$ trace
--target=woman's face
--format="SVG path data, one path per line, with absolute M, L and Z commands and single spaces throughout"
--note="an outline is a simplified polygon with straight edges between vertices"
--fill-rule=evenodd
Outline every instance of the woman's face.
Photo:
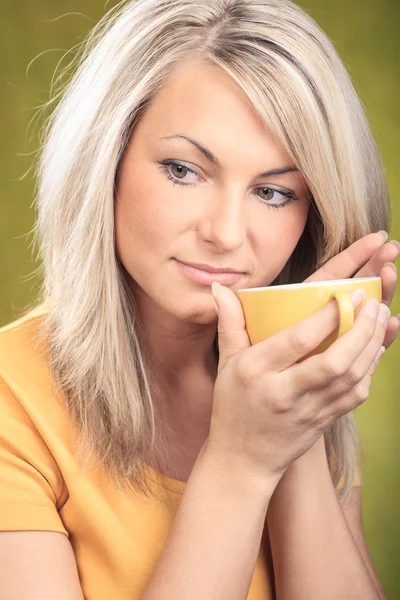
M 227 267 L 240 272 L 235 282 L 226 284 L 232 289 L 266 286 L 276 278 L 293 252 L 304 229 L 310 204 L 305 184 L 299 172 L 291 169 L 282 174 L 264 174 L 269 171 L 293 166 L 293 162 L 287 153 L 261 124 L 254 110 L 231 78 L 217 67 L 203 62 L 193 62 L 179 68 L 151 104 L 134 129 L 119 170 L 115 219 L 117 252 L 132 282 L 141 310 L 161 308 L 163 313 L 188 322 L 203 324 L 215 323 L 216 318 L 210 283 L 203 284 L 188 277 L 177 262 L 206 264 L 215 268 Z M 194 144 L 179 136 L 188 136 L 213 154 L 214 160 Z

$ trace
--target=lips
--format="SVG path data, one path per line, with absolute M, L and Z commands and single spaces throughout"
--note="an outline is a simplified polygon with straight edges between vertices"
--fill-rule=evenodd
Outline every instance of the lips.
M 210 265 L 208 265 L 204 263 L 191 263 L 179 261 L 183 263 L 181 264 L 186 264 L 187 266 L 202 270 L 211 273 L 232 273 L 239 274 L 244 272 L 236 270 L 235 270 L 229 267 L 214 267 Z
M 236 272 L 230 272 L 224 271 L 220 272 L 212 271 L 207 271 L 204 267 L 202 268 L 184 263 L 181 262 L 175 259 L 175 262 L 182 273 L 193 282 L 198 284 L 210 286 L 214 282 L 218 282 L 222 285 L 234 285 L 243 277 L 244 273 Z M 209 265 L 204 265 L 209 268 Z

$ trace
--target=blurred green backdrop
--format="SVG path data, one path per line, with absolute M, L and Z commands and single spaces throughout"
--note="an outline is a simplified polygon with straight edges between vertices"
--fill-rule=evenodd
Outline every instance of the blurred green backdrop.
M 35 267 L 29 232 L 33 225 L 35 215 L 33 205 L 34 184 L 31 153 L 37 148 L 40 120 L 31 121 L 37 106 L 48 100 L 48 92 L 54 71 L 66 51 L 82 41 L 95 22 L 116 2 L 100 2 L 96 0 L 68 0 L 62 3 L 57 0 L 16 0 L 0 4 L 0 34 L 1 54 L 4 58 L 0 79 L 1 91 L 0 102 L 3 133 L 1 146 L 0 281 L 0 326 L 16 318 L 12 306 L 23 307 L 34 299 L 38 284 L 38 279 L 29 277 Z M 389 239 L 400 239 L 400 197 L 397 191 L 400 183 L 399 154 L 398 150 L 400 78 L 399 72 L 400 50 L 400 4 L 398 0 L 305 0 L 300 3 L 330 36 L 349 71 L 365 107 L 386 167 L 392 198 L 392 221 Z M 356 413 L 365 448 L 365 464 L 363 498 L 363 518 L 369 548 L 389 600 L 398 600 L 400 596 L 399 556 L 400 552 L 400 470 L 399 465 L 400 443 L 398 433 L 400 418 L 399 390 L 400 386 L 399 365 L 400 347 L 398 342 L 385 355 L 374 377 L 369 399 Z M 392 306 L 392 314 L 400 313 L 400 301 L 398 291 Z M 68 56 L 59 63 L 61 68 L 69 60 Z

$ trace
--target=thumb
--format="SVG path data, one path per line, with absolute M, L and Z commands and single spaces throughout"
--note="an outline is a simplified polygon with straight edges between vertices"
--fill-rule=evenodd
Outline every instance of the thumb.
M 238 297 L 227 287 L 223 286 L 217 282 L 213 282 L 212 286 L 212 291 L 218 311 L 218 334 L 219 360 L 218 371 L 222 370 L 226 365 L 230 361 L 244 350 L 251 346 L 245 326 L 245 320 L 242 306 Z

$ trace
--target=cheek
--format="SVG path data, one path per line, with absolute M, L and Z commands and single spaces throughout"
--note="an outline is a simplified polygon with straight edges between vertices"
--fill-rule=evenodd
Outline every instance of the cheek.
M 253 232 L 254 247 L 260 270 L 264 275 L 268 273 L 273 279 L 277 276 L 284 266 L 295 248 L 303 232 L 307 221 L 308 211 L 308 207 L 305 203 L 299 206 L 291 207 L 294 210 L 277 209 L 279 210 L 270 209 L 268 214 L 263 219 L 259 218 L 256 228 Z
M 307 221 L 309 206 L 299 201 L 294 205 L 279 209 L 267 208 L 262 214 L 260 211 L 253 217 L 254 228 L 253 230 L 259 245 L 264 247 L 268 247 L 272 244 L 276 250 L 284 249 L 296 244 L 302 233 Z
M 115 210 L 115 231 L 117 251 L 123 263 L 129 263 L 140 257 L 141 259 L 146 255 L 155 255 L 162 256 L 163 252 L 168 248 L 176 237 L 179 226 L 179 212 L 175 211 L 173 204 L 161 189 L 157 190 L 154 185 L 141 184 L 132 174 L 129 181 L 135 181 L 135 186 L 129 185 L 121 185 Z

